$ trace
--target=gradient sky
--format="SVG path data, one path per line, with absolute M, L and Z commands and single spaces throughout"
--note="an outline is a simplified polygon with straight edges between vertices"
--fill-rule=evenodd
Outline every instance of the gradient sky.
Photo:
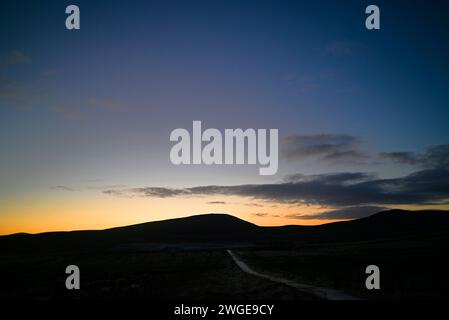
M 0 234 L 107 227 L 209 212 L 227 212 L 261 225 L 314 224 L 363 216 L 385 207 L 414 208 L 448 208 L 449 118 L 449 14 L 447 1 L 214 1 L 94 1 L 1 1 L 0 11 Z M 279 128 L 281 150 L 279 170 L 275 176 L 258 176 L 258 166 L 173 166 L 169 159 L 169 133 L 176 128 L 191 128 L 193 120 L 201 120 L 206 128 Z M 365 27 L 365 7 L 376 3 L 381 9 L 381 31 L 368 31 Z M 81 31 L 65 30 L 65 6 L 78 4 L 81 11 Z

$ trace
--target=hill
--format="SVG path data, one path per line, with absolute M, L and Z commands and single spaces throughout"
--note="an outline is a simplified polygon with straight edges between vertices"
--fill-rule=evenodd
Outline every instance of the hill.
M 53 232 L 37 234 L 17 234 L 0 237 L 0 251 L 5 252 L 26 252 L 38 250 L 56 251 L 61 250 L 92 250 L 105 249 L 132 244 L 159 243 L 220 243 L 224 245 L 231 245 L 247 243 L 266 245 L 273 243 L 318 242 L 339 242 L 387 239 L 402 237 L 423 237 L 431 235 L 449 233 L 449 211 L 418 211 L 388 210 L 362 219 L 332 223 L 316 226 L 261 227 L 227 214 L 208 214 L 139 224 L 96 231 Z
M 293 226 L 279 227 L 276 233 L 286 235 L 291 239 L 320 242 L 364 241 L 410 237 L 423 237 L 440 234 L 449 234 L 449 211 L 426 210 L 412 211 L 394 209 L 380 212 L 364 218 L 354 220 L 337 222 L 310 227 L 298 226 Z

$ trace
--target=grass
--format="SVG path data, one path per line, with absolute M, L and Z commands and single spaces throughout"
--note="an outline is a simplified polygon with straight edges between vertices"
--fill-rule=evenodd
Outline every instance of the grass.
M 446 296 L 449 285 L 449 280 L 445 275 L 449 269 L 448 243 L 447 238 L 431 238 L 415 242 L 411 239 L 403 239 L 395 241 L 379 241 L 352 243 L 303 245 L 290 249 L 267 248 L 263 250 L 243 250 L 237 251 L 245 261 L 256 270 L 305 283 L 337 289 L 367 299 L 440 299 Z M 372 264 L 377 265 L 380 269 L 381 290 L 367 290 L 365 286 L 366 275 L 365 268 Z
M 68 255 L 34 255 L 1 257 L 0 273 L 6 276 L 1 287 L 0 298 L 37 299 L 41 300 L 52 299 L 143 299 L 174 300 L 178 299 L 197 300 L 239 299 L 246 300 L 269 299 L 289 300 L 294 299 L 314 299 L 293 289 L 248 275 L 240 271 L 225 251 L 188 251 L 184 252 L 117 253 L 107 253 Z M 65 290 L 65 267 L 70 264 L 76 264 L 81 270 L 81 290 Z

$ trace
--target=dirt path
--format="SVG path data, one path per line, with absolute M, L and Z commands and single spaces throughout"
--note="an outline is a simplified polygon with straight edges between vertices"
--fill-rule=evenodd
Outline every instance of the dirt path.
M 285 285 L 297 289 L 306 293 L 311 294 L 319 298 L 329 300 L 359 300 L 359 298 L 354 297 L 337 290 L 326 288 L 314 286 L 306 284 L 299 283 L 292 280 L 285 279 L 269 275 L 262 273 L 256 271 L 251 268 L 232 252 L 232 250 L 227 250 L 227 251 L 239 268 L 246 273 L 262 278 Z

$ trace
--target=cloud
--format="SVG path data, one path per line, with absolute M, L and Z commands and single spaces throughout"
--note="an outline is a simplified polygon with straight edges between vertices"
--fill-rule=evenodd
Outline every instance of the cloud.
M 265 207 L 264 205 L 257 203 L 246 203 L 243 205 L 247 206 L 254 207 Z
M 289 182 L 295 182 L 318 181 L 322 181 L 326 183 L 336 184 L 348 184 L 370 180 L 374 178 L 372 174 L 360 172 L 343 172 L 341 173 L 332 173 L 313 175 L 305 175 L 300 173 L 288 175 L 285 177 L 284 181 Z
M 419 160 L 414 152 L 383 152 L 381 154 L 380 152 L 380 157 L 384 159 L 391 160 L 391 161 L 403 164 L 408 164 L 415 165 L 419 163 Z
M 135 188 L 129 189 L 130 193 L 147 197 L 153 197 L 164 198 L 177 196 L 191 194 L 188 190 L 189 189 L 176 189 L 172 188 L 156 187 L 143 187 L 139 188 Z
M 81 189 L 86 190 L 116 190 L 122 188 L 126 188 L 126 185 L 122 184 L 114 184 L 110 185 L 96 185 L 92 186 L 92 185 L 85 186 Z
M 416 172 L 400 178 L 384 179 L 377 179 L 369 174 L 357 173 L 347 173 L 315 175 L 299 181 L 268 184 L 253 184 L 224 186 L 212 185 L 187 188 L 142 187 L 115 191 L 130 195 L 163 198 L 183 196 L 209 196 L 213 195 L 238 196 L 281 203 L 320 205 L 334 207 L 371 205 L 414 204 L 449 204 L 449 170 L 443 169 L 429 169 Z M 113 193 L 109 189 L 104 193 Z
M 379 154 L 381 158 L 390 160 L 397 163 L 418 166 L 425 168 L 449 168 L 449 144 L 442 144 L 429 147 L 424 153 L 404 152 L 384 152 Z
M 390 208 L 379 206 L 357 206 L 353 207 L 348 207 L 327 211 L 321 213 L 315 214 L 294 214 L 286 215 L 285 217 L 293 219 L 303 219 L 310 220 L 308 219 L 338 220 L 353 219 L 357 219 L 369 216 L 376 213 L 389 209 Z
M 224 201 L 209 201 L 211 202 L 207 202 L 207 204 L 213 204 L 211 205 L 220 204 L 226 204 L 226 202 Z
M 284 138 L 281 142 L 281 155 L 288 160 L 299 160 L 309 158 L 316 158 L 320 160 L 336 162 L 337 161 L 350 161 L 361 162 L 370 158 L 359 150 L 361 143 L 359 139 L 351 135 L 339 134 L 317 134 L 315 135 L 291 135 Z
M 123 192 L 119 190 L 109 189 L 105 189 L 107 190 L 103 190 L 103 192 L 104 194 L 113 196 L 118 197 L 132 198 L 134 196 L 131 194 L 129 194 L 125 192 Z
M 281 216 L 276 214 L 262 213 L 251 213 L 251 215 L 258 217 L 279 217 Z
M 79 191 L 78 189 L 73 188 L 61 185 L 56 186 L 52 187 L 53 190 L 57 190 L 64 191 L 72 192 Z
M 102 190 L 104 194 L 108 194 L 118 196 L 120 195 L 125 196 L 130 196 L 125 192 L 120 191 L 120 189 L 126 188 L 126 185 L 122 184 L 111 184 L 113 185 L 94 186 L 88 185 L 90 186 L 83 186 L 71 187 L 63 185 L 52 186 L 51 189 L 54 190 L 64 191 L 71 192 L 80 192 L 92 190 Z

